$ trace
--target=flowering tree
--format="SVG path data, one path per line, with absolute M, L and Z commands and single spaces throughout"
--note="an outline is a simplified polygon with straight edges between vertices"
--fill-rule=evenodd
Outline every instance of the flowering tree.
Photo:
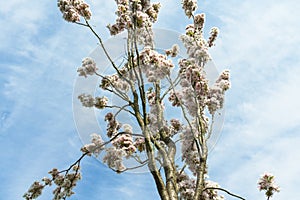
M 180 59 L 178 63 L 174 63 L 172 59 L 178 55 L 180 49 L 176 44 L 162 52 L 157 51 L 155 47 L 152 28 L 157 19 L 161 3 L 150 3 L 150 0 L 117 0 L 116 23 L 107 26 L 112 36 L 125 31 L 127 36 L 126 56 L 121 65 L 117 65 L 110 56 L 103 43 L 101 38 L 89 23 L 91 16 L 89 5 L 82 0 L 58 0 L 58 6 L 66 21 L 88 28 L 97 39 L 106 56 L 115 72 L 109 75 L 98 73 L 98 69 L 94 60 L 90 58 L 83 59 L 82 66 L 77 69 L 79 76 L 86 77 L 95 75 L 101 78 L 100 89 L 112 94 L 116 98 L 124 102 L 124 105 L 111 105 L 109 97 L 101 96 L 94 97 L 90 94 L 82 94 L 78 96 L 83 106 L 104 110 L 107 124 L 106 139 L 98 134 L 91 134 L 92 141 L 81 148 L 82 156 L 68 168 L 60 171 L 55 168 L 50 171 L 51 178 L 43 178 L 41 183 L 36 180 L 24 195 L 24 199 L 34 199 L 41 195 L 43 189 L 47 186 L 56 185 L 53 194 L 55 199 L 65 199 L 73 194 L 73 189 L 81 178 L 80 171 L 80 164 L 83 157 L 90 156 L 98 156 L 103 153 L 103 162 L 115 172 L 120 173 L 146 166 L 154 180 L 161 200 L 194 200 L 225 199 L 218 193 L 222 191 L 240 199 L 245 199 L 222 188 L 216 183 L 207 179 L 208 142 L 212 134 L 215 116 L 223 106 L 225 91 L 230 88 L 229 74 L 228 70 L 223 71 L 214 83 L 210 85 L 205 69 L 206 65 L 211 59 L 207 49 L 213 46 L 218 34 L 218 28 L 211 28 L 210 37 L 206 40 L 203 35 L 203 30 L 205 18 L 205 14 L 195 14 L 197 7 L 197 0 L 182 0 L 182 7 L 187 17 L 191 20 L 192 24 L 187 25 L 185 32 L 180 38 L 186 49 L 187 57 Z M 273 176 L 265 175 L 259 182 L 260 190 L 265 190 L 268 199 L 275 191 L 279 191 L 278 187 L 273 185 Z M 182 113 L 182 119 L 172 118 L 166 115 L 167 109 L 178 110 Z M 125 124 L 119 119 L 120 113 L 125 113 L 134 119 L 133 124 Z M 137 164 L 133 167 L 127 167 L 123 160 L 133 159 Z M 176 159 L 176 154 L 180 150 L 181 160 Z M 166 89 L 162 87 L 162 81 L 168 82 Z M 132 126 L 138 126 L 138 130 L 133 130 Z

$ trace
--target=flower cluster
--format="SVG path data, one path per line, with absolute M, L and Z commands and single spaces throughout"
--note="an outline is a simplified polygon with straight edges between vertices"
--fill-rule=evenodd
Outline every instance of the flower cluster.
M 42 191 L 44 188 L 46 186 L 37 181 L 35 181 L 30 187 L 27 192 L 22 196 L 27 200 L 35 199 L 42 194 Z
M 118 90 L 125 91 L 125 92 L 129 90 L 129 86 L 128 82 L 119 76 L 120 75 L 115 74 L 110 76 L 105 76 L 101 81 L 100 87 L 103 89 L 108 89 L 110 87 L 114 88 Z M 125 75 L 126 77 L 126 74 Z
M 206 41 L 204 38 L 202 32 L 198 33 L 194 26 L 194 24 L 191 24 L 186 27 L 186 33 L 185 35 L 181 35 L 180 38 L 184 45 L 190 58 L 194 60 L 196 64 L 200 66 L 200 67 L 204 67 L 205 65 L 211 58 L 208 52 L 208 46 Z
M 197 0 L 182 0 L 182 7 L 184 10 L 186 15 L 190 18 L 193 14 L 193 13 L 197 8 Z
M 180 172 L 182 173 L 177 172 L 177 181 L 179 189 L 179 191 L 181 199 L 186 200 L 190 200 L 194 198 L 195 191 L 196 185 L 196 180 L 189 177 L 185 172 Z M 209 180 L 205 180 L 204 184 L 206 189 L 203 191 L 201 200 L 202 199 L 205 200 L 224 200 L 224 197 L 218 194 L 216 189 L 211 189 L 214 188 L 219 188 L 219 185 L 216 183 Z
M 216 81 L 215 83 L 209 90 L 207 99 L 206 104 L 208 107 L 210 114 L 212 114 L 213 115 L 217 110 L 222 108 L 223 107 L 224 99 L 224 92 L 230 88 L 230 84 L 229 77 L 230 75 L 228 70 L 224 70 Z
M 181 105 L 182 101 L 182 94 L 180 92 L 176 92 L 172 91 L 171 90 L 170 95 L 168 99 L 171 103 L 172 101 L 172 106 L 177 106 L 177 107 Z
M 276 185 L 274 179 L 275 179 L 274 175 L 273 175 L 269 173 L 264 173 L 260 178 L 258 183 L 258 187 L 260 191 L 264 190 L 266 195 L 268 198 L 272 196 L 274 193 L 275 192 L 279 192 L 280 190 L 279 186 Z
M 208 180 L 205 180 L 205 188 L 207 188 L 207 189 L 203 191 L 202 196 L 204 200 L 224 200 L 224 197 L 218 194 L 217 190 L 215 189 L 211 189 L 214 188 L 219 188 L 220 186 L 216 183 L 212 181 Z
M 124 133 L 114 139 L 112 142 L 112 143 L 117 149 L 121 149 L 125 151 L 127 156 L 129 156 L 136 151 L 136 148 L 133 142 L 132 133 L 132 127 L 130 125 L 126 124 L 123 125 Z
M 170 125 L 171 123 L 169 130 L 170 128 L 170 132 L 171 136 L 175 135 L 176 134 L 183 129 L 183 126 L 178 119 L 171 119 L 170 121 Z
M 134 145 L 137 149 L 140 153 L 141 152 L 144 151 L 146 147 L 145 146 L 145 139 L 142 137 L 137 137 L 136 139 L 135 137 Z
M 110 169 L 114 169 L 118 172 L 121 172 L 125 170 L 126 168 L 123 163 L 123 157 L 126 156 L 126 153 L 123 149 L 119 149 L 114 146 L 113 146 L 106 149 L 106 154 L 103 158 L 103 162 L 106 163 L 107 163 L 108 167 L 112 168 Z
M 179 51 L 179 46 L 176 44 L 172 46 L 171 49 L 169 49 L 165 50 L 165 52 L 167 56 L 176 57 L 178 55 Z
M 199 170 L 200 164 L 200 159 L 199 154 L 195 141 L 195 137 L 198 133 L 199 134 L 195 129 L 191 130 L 190 128 L 186 127 L 184 127 L 184 128 L 181 135 L 180 135 L 182 146 L 181 150 L 182 156 L 182 161 L 184 161 L 188 166 L 191 172 L 195 175 L 196 175 L 198 170 Z
M 94 154 L 97 157 L 104 148 L 105 148 L 103 139 L 102 138 L 99 134 L 94 133 L 92 134 L 91 135 L 92 139 L 90 144 L 87 144 L 82 147 L 81 150 L 84 153 L 88 153 L 88 155 Z
M 108 98 L 104 96 L 102 97 L 96 97 L 95 100 L 94 106 L 99 109 L 102 109 L 106 107 L 108 102 Z
M 94 75 L 98 69 L 96 66 L 96 62 L 92 59 L 88 57 L 82 60 L 82 66 L 78 68 L 77 72 L 79 73 L 79 76 L 84 76 L 86 79 L 87 75 Z
M 63 199 L 66 197 L 70 197 L 70 196 L 75 193 L 71 190 L 76 186 L 77 181 L 81 179 L 81 175 L 79 172 L 79 167 L 80 166 L 76 165 L 71 169 L 75 172 L 71 173 L 68 173 L 64 175 L 60 174 L 60 172 L 55 168 L 50 171 L 49 172 L 50 175 L 52 175 L 52 179 L 53 181 L 57 186 L 55 190 L 53 191 L 54 197 L 53 199 L 58 200 Z
M 23 197 L 27 200 L 35 199 L 39 196 L 40 196 L 45 186 L 51 186 L 53 182 L 56 186 L 56 187 L 53 191 L 54 196 L 52 200 L 59 200 L 66 199 L 66 197 L 69 197 L 74 194 L 73 189 L 76 185 L 77 181 L 81 179 L 81 175 L 79 171 L 79 165 L 76 164 L 71 168 L 69 170 L 65 170 L 65 174 L 64 175 L 60 174 L 63 173 L 57 170 L 59 169 L 54 168 L 50 171 L 48 172 L 52 177 L 52 179 L 46 177 L 42 179 L 42 180 L 44 184 L 41 183 L 37 181 L 34 182 L 29 189 L 28 192 L 25 193 Z M 72 174 L 68 171 L 73 170 Z
M 78 96 L 78 98 L 84 107 L 92 107 L 94 106 L 99 109 L 102 109 L 106 107 L 108 102 L 108 98 L 104 96 L 103 97 L 99 97 L 93 98 L 93 96 L 89 94 L 82 94 Z
M 138 29 L 151 28 L 153 23 L 157 20 L 158 13 L 160 8 L 160 4 L 159 3 L 155 3 L 151 4 L 147 1 L 143 1 L 123 0 L 117 0 L 117 6 L 118 8 L 116 12 L 117 17 L 116 22 L 115 24 L 111 25 L 110 24 L 106 27 L 110 30 L 110 35 L 115 35 L 121 32 L 126 29 L 130 29 L 134 27 Z
M 107 136 L 111 138 L 111 137 L 115 136 L 118 132 L 118 131 L 121 127 L 121 126 L 117 120 L 115 118 L 113 113 L 110 112 L 105 115 L 105 121 L 107 121 L 108 122 L 107 127 Z
M 151 91 L 147 91 L 147 99 L 150 106 L 154 106 L 156 103 L 156 93 Z
M 205 20 L 205 15 L 206 14 L 203 13 L 195 15 L 194 20 L 194 24 L 195 28 L 199 31 L 199 30 L 201 31 L 203 29 Z
M 208 46 L 211 47 L 213 46 L 216 39 L 218 35 L 219 31 L 220 30 L 216 27 L 213 27 L 210 32 L 210 36 L 208 40 Z
M 139 58 L 143 65 L 142 69 L 146 76 L 148 80 L 148 82 L 154 82 L 162 79 L 166 76 L 170 74 L 170 69 L 174 67 L 174 66 L 171 60 L 167 59 L 166 55 L 159 54 L 157 51 L 153 50 L 149 47 L 145 47 L 141 52 Z
M 58 2 L 57 4 L 59 8 L 63 15 L 63 17 L 66 21 L 71 22 L 76 22 L 80 21 L 80 16 L 86 19 L 87 20 L 89 20 L 91 16 L 91 12 L 88 4 L 86 3 L 82 0 L 58 0 Z
M 205 104 L 209 89 L 208 82 L 204 70 L 195 63 L 194 60 L 182 59 L 179 62 L 180 69 L 179 74 L 180 78 L 181 91 L 176 91 L 176 99 L 174 93 L 174 91 L 170 92 L 170 96 L 169 100 L 173 103 L 171 104 L 177 106 L 181 104 L 177 104 L 181 102 L 186 107 L 188 111 L 191 116 L 195 116 L 200 113 L 198 113 L 200 107 L 203 108 Z
M 193 199 L 195 192 L 196 185 L 196 181 L 195 179 L 191 179 L 185 172 L 180 172 L 182 173 L 177 172 L 177 182 L 179 190 L 180 195 L 180 199 L 186 200 L 190 200 Z
M 95 99 L 91 96 L 93 95 L 87 94 L 82 94 L 78 96 L 78 98 L 84 107 L 93 107 L 95 104 Z

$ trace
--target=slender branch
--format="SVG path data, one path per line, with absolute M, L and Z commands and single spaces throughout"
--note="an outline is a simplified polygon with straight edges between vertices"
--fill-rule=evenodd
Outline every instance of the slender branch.
M 180 76 L 178 75 L 173 82 L 171 79 L 171 77 L 169 81 L 172 81 L 173 85 L 174 86 L 170 86 L 164 93 L 161 98 L 163 100 L 168 93 L 174 88 L 172 87 L 176 87 L 180 82 Z
M 121 74 L 119 70 L 115 64 L 107 51 L 101 38 L 96 32 L 93 28 L 86 19 L 85 23 L 86 21 L 86 25 L 92 32 L 97 38 L 100 44 L 100 45 L 104 52 L 106 56 L 112 65 L 115 70 L 117 71 L 118 75 L 122 76 L 121 75 Z
M 116 170 L 112 168 L 109 168 L 118 173 L 122 173 L 129 170 L 132 170 L 140 168 L 146 165 L 147 163 L 148 165 L 148 159 L 147 161 L 140 165 L 134 167 L 123 169 L 125 170 Z
M 129 103 L 130 103 L 130 99 L 129 98 L 126 94 L 126 93 L 123 92 L 116 87 L 115 86 L 112 81 L 108 78 L 96 72 L 95 73 L 95 74 L 103 79 L 106 79 L 109 83 L 112 88 L 114 88 L 112 89 L 105 88 L 104 90 L 106 90 L 112 93 L 113 93 L 119 97 L 123 100 Z M 115 89 L 114 91 L 113 89 Z
M 78 25 L 79 25 L 83 26 L 88 27 L 88 25 L 80 22 L 72 22 L 74 23 Z
M 117 108 L 121 110 L 123 110 L 129 113 L 134 116 L 134 113 L 131 111 L 125 108 L 126 106 L 130 106 L 128 103 L 127 105 L 122 107 L 113 105 L 112 106 L 108 105 L 104 107 L 109 108 Z
M 131 106 L 128 104 L 126 105 L 125 105 L 121 107 L 120 108 L 115 114 L 114 117 L 115 117 L 123 110 L 130 112 L 131 114 L 133 114 L 134 117 L 134 113 L 133 113 L 126 109 L 125 109 L 127 106 Z M 117 105 L 116 107 L 118 107 Z
M 124 134 L 128 134 L 132 136 L 145 137 L 141 134 L 136 134 L 123 131 L 124 132 L 120 132 L 115 135 L 109 140 L 105 142 L 94 150 L 98 150 L 96 149 L 101 148 L 106 145 L 113 141 L 114 140 L 120 135 Z M 86 155 L 90 155 L 92 153 L 90 152 L 86 152 L 82 154 L 79 159 L 72 164 L 69 168 L 61 171 L 59 173 L 67 172 L 71 170 L 72 168 L 73 167 L 79 163 L 80 163 L 80 162 Z
M 232 193 L 227 190 L 222 188 L 212 187 L 206 187 L 208 188 L 204 188 L 203 191 L 212 189 L 213 190 L 219 190 L 225 192 L 230 195 L 237 198 L 244 200 L 246 200 L 246 199 L 242 197 Z

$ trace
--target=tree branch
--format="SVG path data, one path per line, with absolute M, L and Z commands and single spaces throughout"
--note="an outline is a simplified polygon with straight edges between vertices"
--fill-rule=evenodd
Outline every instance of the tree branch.
M 203 191 L 211 189 L 214 190 L 219 190 L 225 192 L 230 195 L 237 198 L 244 200 L 246 200 L 246 199 L 242 197 L 232 193 L 227 190 L 222 188 L 212 187 L 206 187 L 208 188 L 204 188 Z

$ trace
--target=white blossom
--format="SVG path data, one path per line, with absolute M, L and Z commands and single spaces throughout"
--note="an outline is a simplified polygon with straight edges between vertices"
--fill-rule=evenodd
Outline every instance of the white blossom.
M 190 18 L 195 10 L 197 9 L 197 0 L 182 0 L 182 7 L 184 10 L 186 15 Z
M 108 102 L 108 98 L 104 96 L 102 97 L 96 97 L 95 100 L 94 106 L 99 109 L 102 109 L 106 107 Z
M 82 66 L 78 68 L 77 72 L 79 73 L 79 76 L 84 76 L 86 79 L 87 75 L 94 75 L 98 69 L 96 66 L 96 62 L 92 59 L 88 57 L 82 60 Z
M 95 99 L 91 96 L 93 95 L 87 94 L 82 94 L 78 96 L 78 98 L 81 102 L 84 107 L 93 107 L 95 104 Z
M 106 154 L 103 159 L 103 162 L 106 163 L 107 163 L 108 167 L 109 167 L 116 170 L 116 171 L 121 172 L 125 170 L 126 168 L 123 163 L 123 156 L 127 155 L 123 149 L 119 149 L 114 146 L 113 146 L 106 149 Z
M 63 15 L 63 17 L 66 21 L 71 22 L 76 22 L 80 21 L 80 16 L 81 16 L 87 20 L 89 20 L 91 16 L 92 15 L 90 10 L 89 5 L 82 0 L 58 0 L 58 2 L 57 4 L 59 8 Z
M 165 50 L 165 52 L 167 56 L 176 57 L 179 52 L 179 46 L 176 44 L 175 44 L 170 48 L 172 49 L 169 49 Z
M 91 135 L 91 139 L 92 137 L 91 143 L 84 145 L 81 149 L 82 152 L 87 153 L 90 155 L 93 154 L 97 157 L 100 153 L 105 147 L 104 142 L 102 138 L 99 134 L 94 133 L 92 134 Z

